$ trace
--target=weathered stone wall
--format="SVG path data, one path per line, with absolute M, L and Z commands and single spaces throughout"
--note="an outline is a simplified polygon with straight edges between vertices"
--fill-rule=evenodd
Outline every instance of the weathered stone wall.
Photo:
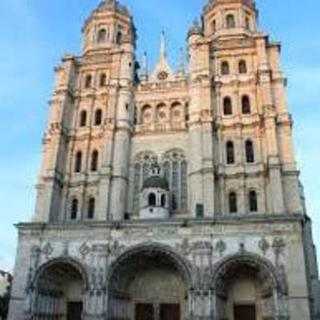
M 28 306 L 28 298 L 31 293 L 32 282 L 39 268 L 43 265 L 56 259 L 71 259 L 78 262 L 86 270 L 90 284 L 88 290 L 95 291 L 97 285 L 107 287 L 108 271 L 110 266 L 121 256 L 133 248 L 147 246 L 170 248 L 177 256 L 181 256 L 191 267 L 193 275 L 193 288 L 202 291 L 211 290 L 210 279 L 214 278 L 218 265 L 230 257 L 240 257 L 249 255 L 268 262 L 274 269 L 283 287 L 279 293 L 280 309 L 283 315 L 287 314 L 293 320 L 310 320 L 307 281 L 307 273 L 302 238 L 302 222 L 300 218 L 296 217 L 289 218 L 282 216 L 277 219 L 277 223 L 272 222 L 272 217 L 262 219 L 258 217 L 235 221 L 228 219 L 212 222 L 190 220 L 186 222 L 127 223 L 116 226 L 101 224 L 63 226 L 21 225 L 19 229 L 20 237 L 15 273 L 15 279 L 11 304 L 10 320 L 23 320 Z M 194 313 L 202 310 L 198 305 L 194 296 Z M 208 309 L 213 302 L 210 298 L 204 302 Z M 95 310 L 97 319 L 105 310 Z M 101 279 L 96 283 L 91 283 L 97 279 Z M 91 300 L 95 296 L 89 295 Z

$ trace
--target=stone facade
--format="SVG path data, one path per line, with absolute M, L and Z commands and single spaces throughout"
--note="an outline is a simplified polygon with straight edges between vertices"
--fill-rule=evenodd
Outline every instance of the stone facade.
M 8 290 L 12 281 L 12 276 L 7 272 L 0 270 L 0 297 L 3 297 L 7 292 L 8 294 Z
M 143 319 L 147 312 L 151 312 L 150 319 L 169 320 L 191 319 L 240 320 L 239 313 L 248 312 L 257 320 L 276 319 L 309 320 L 320 319 L 320 288 L 310 220 L 306 214 L 303 194 L 295 161 L 292 137 L 292 120 L 288 110 L 285 91 L 286 81 L 280 67 L 280 44 L 272 42 L 257 26 L 257 11 L 253 0 L 210 0 L 203 10 L 201 24 L 195 22 L 188 34 L 188 68 L 182 60 L 177 71 L 173 71 L 167 62 L 164 35 L 162 35 L 159 61 L 153 72 L 149 72 L 146 56 L 139 66 L 135 56 L 136 32 L 130 12 L 115 0 L 102 1 L 85 23 L 83 30 L 84 44 L 82 57 L 65 56 L 56 70 L 56 79 L 47 129 L 44 136 L 43 160 L 39 178 L 36 211 L 32 222 L 18 225 L 19 239 L 9 320 L 40 319 L 78 319 L 81 313 L 83 319 Z M 152 177 L 154 168 L 159 168 L 157 177 Z

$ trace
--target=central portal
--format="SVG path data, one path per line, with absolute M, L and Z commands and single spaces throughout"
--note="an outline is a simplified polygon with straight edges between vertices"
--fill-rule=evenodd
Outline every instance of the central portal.
M 135 315 L 135 320 L 179 320 L 181 319 L 180 308 L 180 304 L 162 304 L 158 305 L 148 304 L 136 304 Z
M 185 319 L 187 302 L 187 288 L 181 271 L 171 256 L 166 256 L 165 253 L 154 250 L 150 252 L 146 251 L 138 252 L 124 260 L 119 262 L 110 281 L 111 283 L 109 305 L 110 318 L 114 320 L 126 319 L 135 320 L 180 320 Z
M 239 305 L 234 307 L 234 320 L 256 320 L 256 309 L 254 305 Z

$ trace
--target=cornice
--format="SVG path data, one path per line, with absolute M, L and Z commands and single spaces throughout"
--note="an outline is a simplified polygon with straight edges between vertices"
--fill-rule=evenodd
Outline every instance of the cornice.
M 245 225 L 249 223 L 254 224 L 268 224 L 291 223 L 302 223 L 306 221 L 307 217 L 301 214 L 287 214 L 262 214 L 226 215 L 225 216 L 217 214 L 211 218 L 195 219 L 197 218 L 172 218 L 164 220 L 144 220 L 122 221 L 99 221 L 93 222 L 85 221 L 77 223 L 39 223 L 35 222 L 27 223 L 20 223 L 15 225 L 19 232 L 30 232 L 35 231 L 42 232 L 64 230 L 68 231 L 76 230 L 109 229 L 115 229 L 115 227 L 122 229 L 148 227 L 172 227 L 172 226 L 184 228 L 190 228 L 198 226 L 236 225 Z

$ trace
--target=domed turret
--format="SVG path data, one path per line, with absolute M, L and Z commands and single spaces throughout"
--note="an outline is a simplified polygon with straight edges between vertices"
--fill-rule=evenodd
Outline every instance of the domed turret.
M 244 34 L 256 31 L 256 21 L 258 13 L 256 9 L 255 2 L 254 0 L 210 0 L 203 10 L 204 32 L 206 36 L 220 36 L 240 34 Z
M 87 52 L 91 50 L 105 50 L 128 44 L 135 46 L 136 34 L 132 18 L 127 8 L 115 0 L 106 0 L 101 2 L 86 21 L 83 28 L 84 38 L 84 51 Z

